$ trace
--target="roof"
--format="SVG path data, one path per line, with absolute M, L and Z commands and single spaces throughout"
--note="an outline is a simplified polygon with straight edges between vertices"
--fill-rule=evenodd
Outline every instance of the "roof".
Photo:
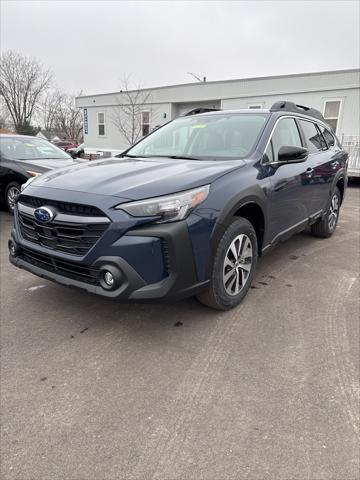
M 278 79 L 291 78 L 302 77 L 307 76 L 307 77 L 326 74 L 329 75 L 344 73 L 360 73 L 360 69 L 356 68 L 352 69 L 345 69 L 325 71 L 311 72 L 299 73 L 280 75 L 253 77 L 248 77 L 232 79 L 211 81 L 201 82 L 193 82 L 169 85 L 154 87 L 145 87 L 140 89 L 142 90 L 149 91 L 165 89 L 171 88 L 206 85 L 213 85 L 223 83 L 232 83 L 241 81 L 245 82 L 257 80 L 263 80 Z M 119 91 L 94 94 L 83 95 L 76 97 L 76 99 L 85 98 L 96 97 L 104 95 L 116 95 L 122 92 L 120 89 Z M 129 92 L 136 92 L 137 89 L 133 90 L 129 90 Z
M 320 121 L 326 125 L 326 121 L 321 114 L 321 113 L 314 109 L 308 107 L 308 111 L 304 110 L 297 109 L 295 104 L 288 102 L 283 101 L 275 103 L 270 109 L 244 109 L 218 110 L 205 112 L 191 115 L 193 117 L 214 116 L 218 115 L 239 114 L 253 115 L 260 114 L 264 115 L 265 114 L 269 115 L 276 113 L 282 115 L 294 115 L 307 118 L 315 119 L 317 122 Z M 285 103 L 284 108 L 279 108 L 279 103 Z M 186 118 L 186 115 L 183 116 L 178 118 Z
M 49 140 L 50 140 L 55 137 L 57 137 L 61 139 L 67 139 L 66 133 L 60 130 L 49 130 L 41 129 L 39 132 Z
M 192 115 L 197 117 L 200 116 L 212 115 L 237 114 L 250 114 L 248 115 L 255 114 L 267 114 L 274 113 L 267 109 L 250 109 L 244 108 L 246 109 L 228 109 L 216 110 L 205 112 L 199 113 Z M 182 118 L 186 117 L 186 113 L 185 115 L 177 118 Z
M 11 129 L 7 128 L 0 128 L 0 134 L 13 134 L 13 131 Z

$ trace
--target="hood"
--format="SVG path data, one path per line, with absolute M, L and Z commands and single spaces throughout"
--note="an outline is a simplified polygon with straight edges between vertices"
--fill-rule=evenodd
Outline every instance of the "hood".
M 77 160 L 70 157 L 67 159 L 42 159 L 38 160 L 34 159 L 25 161 L 14 161 L 17 163 L 25 170 L 33 170 L 37 172 L 42 173 L 46 172 L 50 170 L 61 168 L 61 169 L 73 166 L 82 162 Z
M 44 187 L 103 195 L 115 196 L 134 200 L 173 193 L 210 183 L 226 173 L 244 166 L 245 162 L 241 160 L 231 161 L 204 161 L 161 158 L 130 158 L 114 158 L 98 161 L 91 161 L 47 173 L 35 179 L 33 185 L 37 187 Z

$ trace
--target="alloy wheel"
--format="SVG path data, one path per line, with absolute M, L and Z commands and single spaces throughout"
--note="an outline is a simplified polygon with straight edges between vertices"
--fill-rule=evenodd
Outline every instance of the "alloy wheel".
M 238 295 L 245 285 L 249 276 L 251 270 L 253 258 L 253 250 L 250 238 L 246 234 L 241 234 L 232 241 L 225 256 L 223 270 L 223 284 L 227 293 L 232 296 Z
M 17 198 L 20 193 L 20 191 L 16 186 L 12 186 L 8 189 L 7 194 L 7 201 L 8 205 L 11 210 L 14 210 Z
M 328 217 L 328 222 L 329 228 L 331 231 L 335 228 L 337 221 L 339 210 L 339 199 L 337 194 L 334 194 L 331 201 L 329 214 Z

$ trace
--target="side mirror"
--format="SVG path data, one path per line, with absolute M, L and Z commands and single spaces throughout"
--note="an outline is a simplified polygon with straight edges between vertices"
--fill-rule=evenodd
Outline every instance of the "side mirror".
M 308 156 L 309 153 L 307 149 L 305 148 L 293 146 L 283 146 L 279 149 L 278 156 L 278 162 L 283 163 L 292 163 L 301 162 L 305 161 Z

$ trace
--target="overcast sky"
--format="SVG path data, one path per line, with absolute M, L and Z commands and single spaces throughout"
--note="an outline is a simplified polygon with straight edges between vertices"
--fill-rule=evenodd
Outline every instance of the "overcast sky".
M 13 49 L 23 54 L 36 57 L 54 72 L 57 86 L 72 94 L 81 90 L 86 94 L 119 90 L 123 76 L 131 75 L 134 82 L 140 81 L 143 86 L 156 86 L 195 81 L 186 72 L 192 72 L 211 80 L 341 69 L 359 67 L 359 1 L 254 1 L 250 2 L 202 1 L 198 2 L 156 1 L 31 1 L 1 0 L 1 50 Z

